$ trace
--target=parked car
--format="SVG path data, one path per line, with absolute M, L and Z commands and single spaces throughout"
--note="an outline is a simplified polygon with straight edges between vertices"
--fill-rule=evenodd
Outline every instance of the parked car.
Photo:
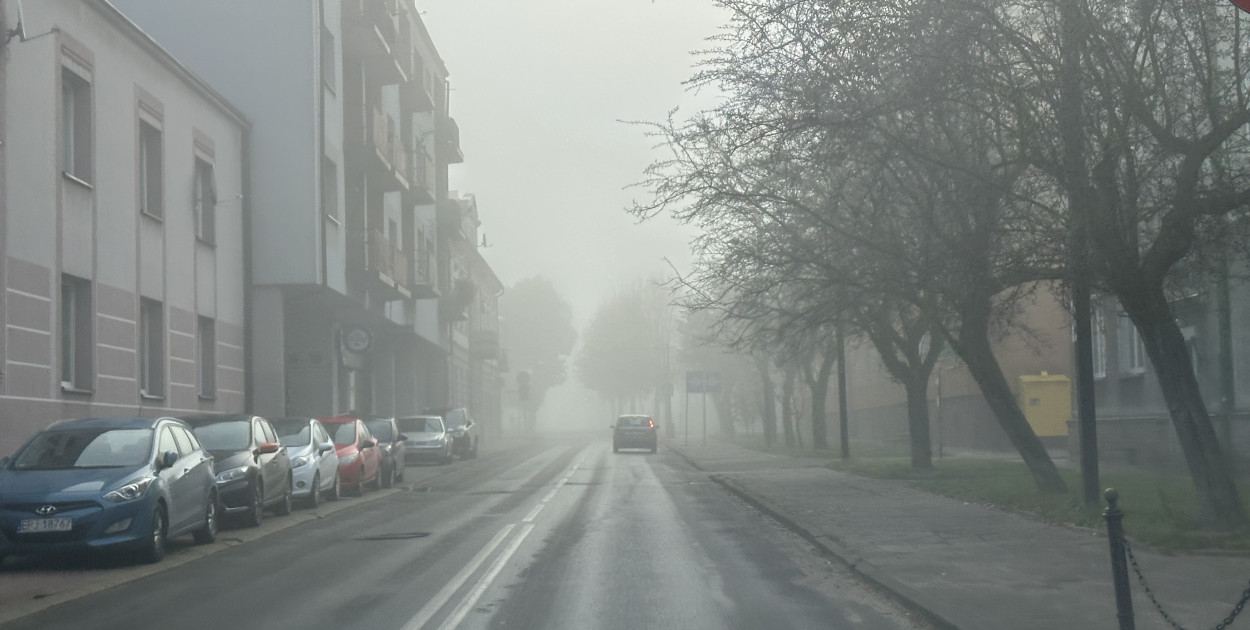
M 434 459 L 442 463 L 449 463 L 453 460 L 452 437 L 447 431 L 441 417 L 436 415 L 420 415 L 422 416 L 400 417 L 395 419 L 396 423 L 409 439 L 405 443 L 405 461 L 410 462 L 428 459 Z
M 364 420 L 370 434 L 377 442 L 378 448 L 382 456 L 380 486 L 386 488 L 392 487 L 395 482 L 403 480 L 405 465 L 405 457 L 404 446 L 407 436 L 401 432 L 397 426 L 394 418 L 388 417 L 369 417 Z
M 218 531 L 218 491 L 214 481 L 212 456 L 204 450 L 185 424 L 173 418 L 145 419 L 107 418 L 70 420 L 54 424 L 35 435 L 10 457 L 0 460 L 0 564 L 7 555 L 60 551 L 131 550 L 143 561 L 157 562 L 165 555 L 168 538 L 192 533 L 197 543 L 212 543 Z
M 646 415 L 621 415 L 615 424 L 610 426 L 613 430 L 613 452 L 618 452 L 623 448 L 649 448 L 652 453 L 656 453 L 658 444 L 657 427 L 652 418 Z
M 344 490 L 360 496 L 369 485 L 376 486 L 380 480 L 381 460 L 381 453 L 364 422 L 355 418 L 338 417 L 319 419 L 333 438 L 339 463 L 340 486 Z
M 314 508 L 320 505 L 323 498 L 338 499 L 340 494 L 340 482 L 338 472 L 338 459 L 333 441 L 323 425 L 314 418 L 280 418 L 270 420 L 278 435 L 280 443 L 285 447 L 290 461 L 293 485 L 292 498 Z
M 477 456 L 480 438 L 476 425 L 467 409 L 463 408 L 446 408 L 426 409 L 425 414 L 437 415 L 443 419 L 446 429 L 453 439 L 453 451 L 463 458 L 473 458 Z
M 215 472 L 219 495 L 223 510 L 227 515 L 240 515 L 246 524 L 257 527 L 262 523 L 264 510 L 272 506 L 277 515 L 290 514 L 292 503 L 292 488 L 290 460 L 271 424 L 261 417 L 248 414 L 201 414 L 182 417 L 208 452 L 215 458 Z

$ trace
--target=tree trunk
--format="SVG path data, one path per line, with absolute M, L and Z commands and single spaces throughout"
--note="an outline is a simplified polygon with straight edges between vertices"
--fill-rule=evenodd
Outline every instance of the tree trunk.
M 1000 425 L 1024 461 L 1041 492 L 1066 493 L 1067 487 L 1041 441 L 1034 432 L 1020 409 L 992 350 L 988 335 L 990 305 L 988 299 L 971 308 L 961 309 L 960 339 L 950 339 L 951 344 L 965 364 L 977 384 Z
M 784 442 L 787 449 L 794 449 L 796 434 L 794 423 L 793 395 L 795 391 L 796 371 L 794 367 L 789 366 L 785 368 L 782 389 L 781 411 L 782 415 L 781 420 L 784 436 Z
M 826 412 L 829 381 L 836 356 L 835 352 L 826 351 L 820 355 L 821 362 L 816 374 L 812 374 L 810 367 L 805 367 L 805 375 L 812 398 L 811 417 L 812 426 L 813 448 L 819 450 L 824 450 L 828 448 L 827 428 L 827 416 Z
M 849 411 L 847 397 L 847 386 L 845 352 L 845 342 L 841 326 L 837 330 L 836 350 L 839 423 L 840 457 L 845 460 L 850 458 L 849 439 Z
M 1137 328 L 1154 367 L 1195 487 L 1202 517 L 1210 525 L 1225 529 L 1239 528 L 1247 523 L 1247 516 L 1200 391 L 1187 345 L 1160 286 L 1153 286 L 1132 295 L 1120 295 L 1121 304 Z
M 777 435 L 776 394 L 775 385 L 772 378 L 770 361 L 765 357 L 755 357 L 755 363 L 760 374 L 763 391 L 763 412 L 762 416 L 763 430 L 766 445 L 771 448 L 775 444 Z
M 906 392 L 908 411 L 908 424 L 911 459 L 911 465 L 913 469 L 922 470 L 932 469 L 932 454 L 929 409 L 927 395 L 928 376 L 927 372 L 907 380 L 904 384 Z

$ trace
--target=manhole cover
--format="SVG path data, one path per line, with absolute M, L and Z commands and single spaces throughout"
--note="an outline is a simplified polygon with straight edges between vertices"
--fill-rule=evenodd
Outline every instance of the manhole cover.
M 356 540 L 363 541 L 379 541 L 402 540 L 420 538 L 429 536 L 428 532 L 407 532 L 405 533 L 393 533 L 381 534 L 356 538 Z

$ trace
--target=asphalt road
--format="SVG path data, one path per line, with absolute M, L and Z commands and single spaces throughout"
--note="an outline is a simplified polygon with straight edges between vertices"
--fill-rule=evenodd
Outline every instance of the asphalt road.
M 923 627 L 877 593 L 865 589 L 799 539 L 745 505 L 672 453 L 613 452 L 606 435 L 519 444 L 448 468 L 445 474 L 425 475 L 402 490 L 282 527 L 268 534 L 18 619 L 0 628 L 132 629 L 143 628 L 355 628 L 407 630 L 447 628 L 680 628 L 684 630 L 739 628 L 815 628 L 893 630 Z M 21 566 L 5 572 L 20 580 Z

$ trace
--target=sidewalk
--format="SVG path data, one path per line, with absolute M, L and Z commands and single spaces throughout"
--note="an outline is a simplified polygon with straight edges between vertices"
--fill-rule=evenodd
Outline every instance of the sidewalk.
M 678 440 L 663 443 L 723 485 L 839 559 L 865 578 L 922 612 L 939 628 L 966 630 L 1053 630 L 1118 628 L 1107 540 L 1101 531 L 1049 523 L 997 509 L 911 489 L 900 483 L 862 477 L 827 469 L 823 460 L 768 454 L 721 442 L 685 447 Z M 1167 612 L 1180 624 L 1191 629 L 1213 627 L 1226 617 L 1250 582 L 1250 557 L 1166 556 L 1140 546 L 1134 548 L 1144 574 Z M 1134 577 L 1132 586 L 1137 630 L 1167 630 L 1172 627 L 1159 616 Z M 1230 627 L 1250 628 L 1249 610 Z M 1131 506 L 1126 506 L 1125 530 L 1132 532 Z

